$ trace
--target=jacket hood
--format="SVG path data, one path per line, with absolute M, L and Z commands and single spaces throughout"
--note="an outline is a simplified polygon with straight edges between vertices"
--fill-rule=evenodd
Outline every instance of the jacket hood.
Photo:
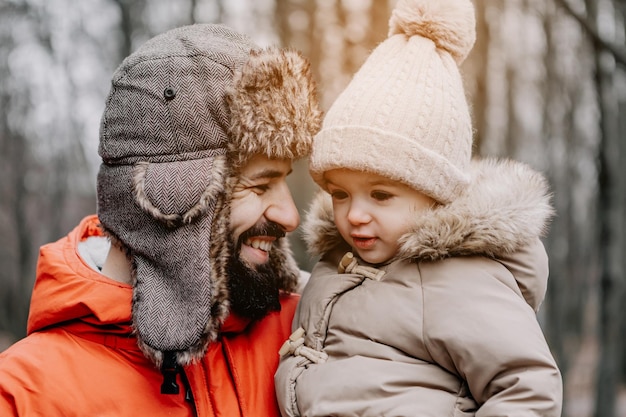
M 32 295 L 27 328 L 29 334 L 51 327 L 62 324 L 72 331 L 89 333 L 91 339 L 100 335 L 109 337 L 113 335 L 122 336 L 126 341 L 131 336 L 131 342 L 123 345 L 138 348 L 132 324 L 131 305 L 133 294 L 132 286 L 109 279 L 98 272 L 96 267 L 100 266 L 108 250 L 108 243 L 102 245 L 106 240 L 96 214 L 85 218 L 65 237 L 55 242 L 42 246 L 37 267 L 37 276 Z M 225 321 L 220 330 L 224 332 L 239 332 L 246 328 L 251 321 L 231 314 Z M 89 245 L 89 241 L 98 243 Z
M 93 268 L 79 255 L 78 248 L 80 243 L 91 237 L 102 237 L 102 233 L 96 216 L 88 216 L 67 236 L 55 242 L 42 246 L 37 267 L 37 276 L 32 295 L 27 330 L 28 334 L 58 324 L 75 320 L 84 320 L 98 326 L 117 326 L 119 331 L 130 334 L 132 290 L 131 286 L 106 278 Z
M 395 259 L 409 259 L 416 262 L 440 260 L 449 257 L 479 255 L 497 259 L 507 259 L 515 252 L 532 244 L 547 232 L 548 225 L 554 213 L 550 200 L 549 186 L 544 176 L 519 161 L 487 159 L 473 160 L 470 166 L 471 182 L 465 192 L 453 202 L 420 213 L 416 216 L 411 230 L 401 238 L 399 252 Z M 349 246 L 341 237 L 333 221 L 332 203 L 329 194 L 320 191 L 312 203 L 303 225 L 303 234 L 311 255 L 321 256 L 338 247 L 350 250 Z

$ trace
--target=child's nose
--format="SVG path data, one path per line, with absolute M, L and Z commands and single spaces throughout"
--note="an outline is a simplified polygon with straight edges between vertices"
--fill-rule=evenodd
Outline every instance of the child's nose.
M 348 214 L 348 221 L 353 225 L 363 224 L 367 223 L 371 220 L 371 216 L 364 205 L 357 202 L 353 202 L 350 207 Z

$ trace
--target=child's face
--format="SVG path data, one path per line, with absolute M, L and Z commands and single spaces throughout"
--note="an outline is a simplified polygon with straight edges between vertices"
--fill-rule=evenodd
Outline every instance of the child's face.
M 378 264 L 390 260 L 397 252 L 399 246 L 398 239 L 408 231 L 418 212 L 435 205 L 431 198 L 399 182 L 390 180 L 377 174 L 367 173 L 344 169 L 334 169 L 325 173 L 329 191 L 332 197 L 335 223 L 343 239 L 350 244 L 362 259 L 371 264 Z

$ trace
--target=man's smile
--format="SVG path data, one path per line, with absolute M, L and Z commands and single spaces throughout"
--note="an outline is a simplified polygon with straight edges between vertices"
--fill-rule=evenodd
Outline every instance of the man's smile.
M 259 265 L 267 263 L 269 259 L 269 254 L 272 248 L 273 244 L 277 239 L 275 236 L 253 236 L 251 237 L 247 237 L 243 242 L 240 248 L 240 258 L 251 266 Z
M 266 236 L 264 237 L 252 237 L 247 239 L 244 243 L 246 245 L 253 247 L 253 248 L 262 250 L 266 252 L 270 252 L 273 242 L 277 239 L 273 237 Z

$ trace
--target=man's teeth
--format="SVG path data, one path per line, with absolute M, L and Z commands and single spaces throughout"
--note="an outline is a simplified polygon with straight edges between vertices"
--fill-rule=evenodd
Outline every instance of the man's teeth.
M 270 250 L 272 246 L 272 242 L 265 240 L 252 240 L 248 239 L 245 243 L 250 246 L 256 249 L 260 249 L 267 252 L 270 251 Z

